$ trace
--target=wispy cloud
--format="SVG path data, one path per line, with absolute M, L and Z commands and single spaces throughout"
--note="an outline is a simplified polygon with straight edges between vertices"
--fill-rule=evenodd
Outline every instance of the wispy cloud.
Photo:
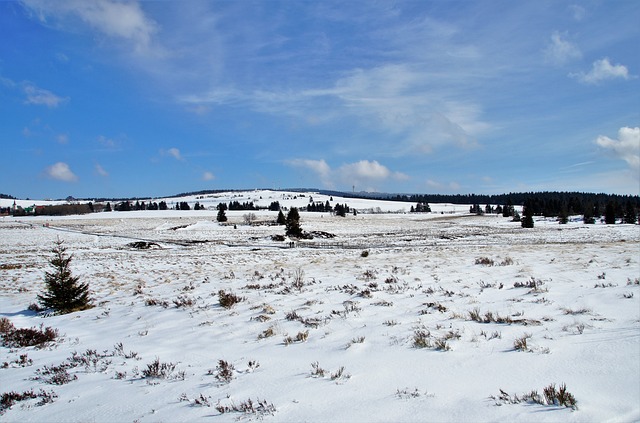
M 42 105 L 46 106 L 50 108 L 55 108 L 59 106 L 59 105 L 68 101 L 68 98 L 62 97 L 56 95 L 50 91 L 43 89 L 31 84 L 24 84 L 24 92 L 26 96 L 25 104 Z
M 591 70 L 586 73 L 582 72 L 569 74 L 571 76 L 583 83 L 590 84 L 596 84 L 602 81 L 616 79 L 629 80 L 631 77 L 626 66 L 619 64 L 611 64 L 608 58 L 604 58 L 593 62 Z
M 210 181 L 215 179 L 215 175 L 212 172 L 206 171 L 202 173 L 202 180 L 205 181 Z
M 72 0 L 56 2 L 45 0 L 22 0 L 23 5 L 30 11 L 35 14 L 42 23 L 49 24 L 53 19 L 58 27 L 67 28 L 75 28 L 81 23 L 106 36 L 127 41 L 139 53 L 150 53 L 152 46 L 152 38 L 158 29 L 157 23 L 146 16 L 137 1 L 124 2 L 108 0 L 94 0 L 90 1 L 78 0 Z
M 601 134 L 595 141 L 597 145 L 613 153 L 616 157 L 625 161 L 633 171 L 640 171 L 640 127 L 621 127 L 618 132 L 618 139 L 612 139 Z
M 264 114 L 293 116 L 313 125 L 342 121 L 346 118 L 355 119 L 360 129 L 366 131 L 375 130 L 390 141 L 385 143 L 371 144 L 370 148 L 378 154 L 399 156 L 430 153 L 442 146 L 465 148 L 476 146 L 478 136 L 490 130 L 491 125 L 482 119 L 482 108 L 471 100 L 459 101 L 441 93 L 437 87 L 437 80 L 431 75 L 406 64 L 380 65 L 369 69 L 354 69 L 334 81 L 332 85 L 322 88 L 274 91 L 260 90 L 245 92 L 229 88 L 215 89 L 203 94 L 184 96 L 179 99 L 191 109 L 195 106 L 218 105 L 248 107 Z
M 110 175 L 109 174 L 100 164 L 96 164 L 95 166 L 95 170 L 96 174 L 102 177 L 106 177 Z
M 583 56 L 577 45 L 571 42 L 566 39 L 566 32 L 565 34 L 555 31 L 551 36 L 551 40 L 544 51 L 545 58 L 547 62 L 558 65 L 562 65 L 573 60 L 579 59 Z
M 78 180 L 78 178 L 72 171 L 67 163 L 62 162 L 58 162 L 50 166 L 45 169 L 45 175 L 50 178 L 53 179 L 68 182 L 74 182 Z
M 584 162 L 576 163 L 571 165 L 560 168 L 559 171 L 562 173 L 568 173 L 581 172 L 585 166 L 587 166 L 591 165 L 595 163 L 594 161 L 586 161 Z
M 166 156 L 171 157 L 179 161 L 183 161 L 185 160 L 181 154 L 180 150 L 177 148 L 173 147 L 166 150 L 162 149 L 160 151 L 160 155 L 162 156 Z
M 372 181 L 389 179 L 400 180 L 406 180 L 410 177 L 400 172 L 392 172 L 386 167 L 375 161 L 360 160 L 362 161 L 343 165 L 338 169 L 338 173 L 343 180 L 357 180 Z
M 56 141 L 60 144 L 66 145 L 69 141 L 69 136 L 66 134 L 58 134 L 56 137 Z
M 334 188 L 334 184 L 332 180 L 332 172 L 330 167 L 325 160 L 301 159 L 293 159 L 285 161 L 285 163 L 291 166 L 300 168 L 304 168 L 309 170 L 316 174 L 320 179 L 324 187 Z
M 114 137 L 107 136 L 101 135 L 96 138 L 96 140 L 98 147 L 101 151 L 107 151 L 112 152 L 121 150 L 123 148 L 123 144 L 127 142 L 127 135 L 121 134 Z
M 585 8 L 581 6 L 576 4 L 573 4 L 569 6 L 569 10 L 571 13 L 573 18 L 577 21 L 582 21 L 585 17 L 587 13 L 587 12 Z

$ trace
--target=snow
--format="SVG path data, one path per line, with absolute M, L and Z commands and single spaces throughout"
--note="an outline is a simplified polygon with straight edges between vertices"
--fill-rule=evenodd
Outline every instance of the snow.
M 256 212 L 256 225 L 244 225 L 243 212 L 228 211 L 229 224 L 217 224 L 215 206 L 221 201 L 255 201 L 267 207 L 274 200 L 287 208 L 330 199 L 319 194 L 256 191 L 170 200 L 202 203 L 211 210 L 96 213 L 84 216 L 0 218 L 0 314 L 20 329 L 42 325 L 59 329 L 59 341 L 42 348 L 0 348 L 0 387 L 0 392 L 53 391 L 58 395 L 54 402 L 38 406 L 38 399 L 17 402 L 0 417 L 1 421 L 232 421 L 239 420 L 294 421 L 640 421 L 640 228 L 636 225 L 585 225 L 575 220 L 566 225 L 538 218 L 533 229 L 523 229 L 505 217 L 468 215 L 468 206 L 432 204 L 433 214 L 405 214 L 411 204 L 369 200 L 333 198 L 361 211 L 357 216 L 338 217 L 325 213 L 300 213 L 303 230 L 332 232 L 336 238 L 300 241 L 294 249 L 270 238 L 284 232 L 283 226 L 270 226 L 277 212 Z M 96 307 L 82 312 L 44 317 L 26 309 L 42 288 L 51 248 L 59 236 L 73 255 L 72 273 L 89 283 Z M 497 400 L 501 389 L 513 396 L 564 383 L 578 401 L 578 409 L 529 403 L 508 404 Z M 67 371 L 78 378 L 62 385 L 52 385 L 36 379 L 38 369 L 67 362 L 74 352 L 85 355 L 88 349 L 104 355 L 95 366 L 76 366 Z M 176 365 L 172 378 L 145 379 L 141 373 L 156 359 Z M 429 332 L 431 342 L 445 341 L 450 350 L 414 347 L 415 331 Z M 217 295 L 221 289 L 245 298 L 229 310 L 220 306 Z M 219 359 L 234 365 L 233 380 L 224 384 L 216 378 Z M 511 319 L 511 323 L 482 323 L 469 319 L 472 311 Z M 252 399 L 256 413 L 220 412 L 215 405 L 231 407 Z M 161 248 L 138 251 L 128 244 L 139 239 L 156 242 Z M 514 350 L 514 341 L 528 335 L 526 352 Z M 21 368 L 16 361 L 25 353 L 34 363 Z M 327 372 L 323 378 L 312 375 L 315 363 Z M 475 264 L 478 257 L 494 260 L 494 266 Z M 284 342 L 308 331 L 305 342 Z M 535 280 L 538 289 L 513 286 Z M 297 275 L 304 282 L 300 291 L 293 286 Z M 178 308 L 181 299 L 191 299 L 193 304 Z M 113 354 L 120 342 L 126 355 Z M 274 406 L 261 412 L 256 402 Z M 330 378 L 343 366 L 343 377 Z

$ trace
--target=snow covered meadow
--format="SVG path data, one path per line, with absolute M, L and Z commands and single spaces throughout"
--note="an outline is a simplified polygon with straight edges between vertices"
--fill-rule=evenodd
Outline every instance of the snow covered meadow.
M 258 223 L 275 221 L 276 212 L 256 212 L 256 223 L 245 226 L 243 212 L 227 211 L 228 225 L 217 224 L 215 210 L 116 212 L 57 218 L 44 217 L 0 218 L 0 316 L 18 328 L 49 327 L 59 332 L 55 340 L 38 347 L 0 347 L 1 421 L 142 422 L 267 420 L 272 421 L 576 421 L 640 421 L 640 227 L 636 225 L 585 225 L 575 220 L 566 225 L 539 218 L 531 230 L 500 216 L 471 216 L 466 206 L 432 204 L 433 214 L 404 214 L 411 204 L 334 198 L 361 212 L 344 218 L 318 213 L 301 213 L 301 228 L 336 235 L 297 243 L 295 248 L 271 238 L 285 233 L 283 227 Z M 89 283 L 95 307 L 85 311 L 56 316 L 42 316 L 28 309 L 41 289 L 55 239 L 60 238 L 73 256 L 72 273 Z M 252 200 L 264 206 L 276 200 L 286 207 L 307 205 L 310 195 L 318 202 L 330 199 L 321 195 L 260 191 L 214 195 L 197 201 L 212 208 L 219 202 Z M 150 249 L 134 248 L 136 241 L 150 242 Z

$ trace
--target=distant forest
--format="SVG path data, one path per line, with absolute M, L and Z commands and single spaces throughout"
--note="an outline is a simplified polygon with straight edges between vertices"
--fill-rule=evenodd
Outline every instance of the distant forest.
M 391 195 L 385 199 L 396 201 L 402 201 L 414 203 L 443 203 L 485 205 L 489 204 L 506 206 L 519 205 L 529 207 L 534 215 L 540 215 L 549 217 L 564 214 L 575 215 L 593 212 L 596 217 L 602 215 L 606 206 L 611 204 L 617 209 L 616 214 L 622 216 L 626 207 L 633 207 L 636 211 L 640 206 L 640 196 L 619 195 L 611 194 L 600 194 L 573 192 L 531 192 L 527 193 L 514 193 L 495 195 L 478 195 L 474 194 L 460 195 L 443 195 L 439 194 L 433 195 L 414 194 L 410 195 Z

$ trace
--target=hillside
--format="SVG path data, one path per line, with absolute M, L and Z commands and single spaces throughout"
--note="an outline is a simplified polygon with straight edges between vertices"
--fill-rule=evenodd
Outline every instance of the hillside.
M 639 225 L 585 225 L 577 219 L 560 226 L 555 220 L 536 217 L 533 230 L 498 215 L 470 216 L 467 205 L 432 204 L 433 213 L 404 213 L 397 202 L 336 198 L 363 212 L 343 218 L 324 213 L 300 213 L 303 230 L 327 232 L 335 237 L 309 240 L 274 241 L 273 236 L 285 234 L 282 226 L 271 226 L 277 212 L 257 211 L 254 225 L 245 224 L 245 211 L 229 211 L 226 225 L 215 222 L 217 203 L 238 200 L 267 205 L 275 199 L 288 208 L 331 198 L 318 193 L 255 191 L 179 198 L 185 201 L 200 201 L 207 209 L 97 213 L 81 216 L 0 218 L 0 317 L 1 341 L 2 421 L 235 421 L 239 420 L 292 421 L 636 421 L 640 419 L 640 362 L 635 358 L 640 347 Z M 71 271 L 89 284 L 95 308 L 60 316 L 33 311 L 55 239 L 62 239 L 73 257 Z M 37 346 L 17 346 L 15 329 L 54 330 L 58 336 Z M 566 384 L 563 401 L 544 395 L 558 392 Z M 366 213 L 377 209 L 394 213 Z

